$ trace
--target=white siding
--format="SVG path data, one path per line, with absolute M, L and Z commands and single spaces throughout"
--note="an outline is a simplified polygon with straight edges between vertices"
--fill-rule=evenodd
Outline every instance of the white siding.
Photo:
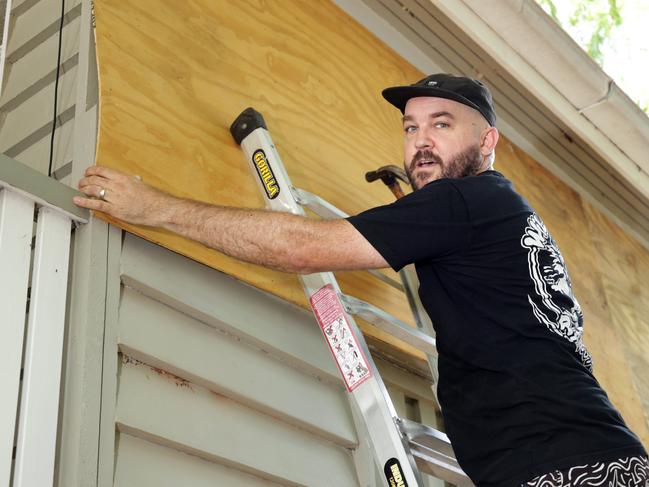
M 145 362 L 239 401 L 271 415 L 296 424 L 305 429 L 348 447 L 354 446 L 356 442 L 345 399 L 339 387 L 320 380 L 254 347 L 247 345 L 235 336 L 229 335 L 132 290 L 124 288 L 120 310 L 119 341 L 121 350 L 130 357 Z
M 177 478 L 192 486 L 230 481 L 234 485 L 262 485 L 266 482 L 307 486 L 358 485 L 352 452 L 359 444 L 344 390 L 312 315 L 216 271 L 126 233 L 119 261 L 120 283 L 115 338 L 120 355 L 115 392 L 114 414 L 108 414 L 117 432 L 114 456 L 107 455 L 104 461 L 115 462 L 114 486 L 179 485 Z M 408 418 L 415 411 L 424 423 L 437 426 L 430 384 L 383 361 L 377 361 L 400 414 Z M 444 484 L 428 478 L 430 487 Z M 160 473 L 172 469 L 173 476 Z M 104 394 L 111 395 L 109 384 Z
M 170 455 L 184 472 L 176 474 L 192 485 L 194 476 L 230 476 L 243 485 L 259 485 L 263 479 L 286 485 L 328 486 L 333 485 L 357 486 L 355 469 L 351 451 L 358 443 L 346 398 L 318 329 L 310 314 L 262 293 L 220 273 L 130 235 L 126 235 L 120 263 L 122 285 L 117 324 L 117 341 L 121 355 L 118 373 L 118 387 L 114 418 L 117 431 L 115 486 L 133 485 L 134 479 L 146 479 L 142 485 L 155 485 L 157 467 Z M 187 453 L 206 461 L 195 471 L 196 462 L 186 462 Z
M 9 26 L 3 84 L 0 94 L 0 151 L 47 175 L 49 165 L 51 136 L 53 123 L 54 97 L 62 0 L 17 0 L 12 2 Z M 52 170 L 56 178 L 68 183 L 73 155 L 74 120 L 78 73 L 81 8 L 81 0 L 66 0 L 61 42 L 61 65 L 59 76 L 57 107 L 57 127 L 55 131 Z
M 154 443 L 148 442 L 126 434 L 121 434 L 119 442 L 119 455 L 117 459 L 115 484 L 124 487 L 176 487 L 185 485 L 195 487 L 213 487 L 223 485 L 231 487 L 271 487 L 280 485 L 212 462 L 206 461 L 196 456 L 180 452 L 172 448 L 163 447 Z M 142 468 L 150 465 L 156 465 L 156 468 Z

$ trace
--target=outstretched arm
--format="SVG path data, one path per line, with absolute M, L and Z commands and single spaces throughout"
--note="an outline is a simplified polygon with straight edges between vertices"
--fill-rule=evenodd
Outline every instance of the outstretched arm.
M 352 225 L 345 220 L 315 220 L 286 213 L 213 205 L 188 199 L 178 198 L 151 187 L 135 177 L 105 167 L 91 166 L 86 170 L 85 177 L 79 181 L 79 190 L 91 198 L 74 197 L 74 204 L 102 212 L 131 224 L 161 227 L 201 243 L 238 259 L 287 272 L 304 273 L 333 270 L 350 270 L 388 267 L 386 261 Z M 104 200 L 99 199 L 101 189 L 105 190 Z

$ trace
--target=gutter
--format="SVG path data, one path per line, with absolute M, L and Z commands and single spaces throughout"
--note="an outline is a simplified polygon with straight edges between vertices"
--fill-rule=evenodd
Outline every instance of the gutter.
M 463 30 L 471 33 L 472 38 L 513 76 L 521 82 L 561 120 L 595 150 L 645 199 L 649 199 L 649 157 L 646 152 L 649 145 L 649 118 L 589 56 L 533 0 L 425 0 L 434 5 Z

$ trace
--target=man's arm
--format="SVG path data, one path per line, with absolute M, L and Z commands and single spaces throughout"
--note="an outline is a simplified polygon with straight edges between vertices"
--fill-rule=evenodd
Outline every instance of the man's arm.
M 101 189 L 105 190 L 105 200 L 75 197 L 74 204 L 102 212 L 131 224 L 161 227 L 201 243 L 238 259 L 287 272 L 304 273 L 333 270 L 351 270 L 389 267 L 386 261 L 352 225 L 345 220 L 315 220 L 286 213 L 220 206 L 175 197 L 145 184 L 139 179 L 105 167 L 91 166 L 86 170 L 85 177 L 79 181 L 79 189 L 88 196 L 98 199 Z

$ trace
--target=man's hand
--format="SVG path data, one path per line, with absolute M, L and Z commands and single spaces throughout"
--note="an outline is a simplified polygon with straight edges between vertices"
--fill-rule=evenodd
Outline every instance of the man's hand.
M 74 197 L 73 202 L 79 206 L 102 212 L 131 224 L 154 226 L 161 226 L 166 216 L 166 212 L 176 199 L 172 196 L 143 183 L 138 176 L 130 176 L 116 170 L 98 166 L 91 166 L 85 170 L 85 177 L 80 180 L 78 184 L 79 191 L 93 198 Z

